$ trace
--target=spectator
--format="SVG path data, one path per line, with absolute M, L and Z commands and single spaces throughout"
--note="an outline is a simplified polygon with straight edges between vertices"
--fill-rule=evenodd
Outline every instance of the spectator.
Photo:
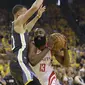
M 6 85 L 6 82 L 3 78 L 1 72 L 0 73 L 0 85 Z
M 77 75 L 76 77 L 75 75 L 74 82 L 75 80 L 75 85 L 85 85 L 84 81 L 82 77 L 82 72 L 80 70 Z

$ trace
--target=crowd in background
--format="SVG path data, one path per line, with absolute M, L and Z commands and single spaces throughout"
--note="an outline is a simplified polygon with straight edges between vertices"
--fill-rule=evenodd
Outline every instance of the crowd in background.
M 70 58 L 70 66 L 68 67 L 64 67 L 57 62 L 59 61 L 56 61 L 55 57 L 52 56 L 52 60 L 53 66 L 55 70 L 57 78 L 60 83 L 59 85 L 85 85 L 85 44 L 82 44 L 82 46 L 79 42 L 79 38 L 76 35 L 75 33 L 68 24 L 68 23 L 64 18 L 62 15 L 61 11 L 60 13 L 60 8 L 53 4 L 49 5 L 48 4 L 46 11 L 43 15 L 43 16 L 36 24 L 34 28 L 39 27 L 43 28 L 47 33 L 48 35 L 54 32 L 58 32 L 64 34 L 66 36 L 68 45 L 68 50 Z M 11 13 L 4 9 L 0 9 L 0 76 L 3 78 L 7 76 L 8 75 L 10 75 L 9 63 L 10 61 L 7 55 L 11 50 L 11 39 L 10 35 L 11 33 L 11 27 L 12 15 Z M 76 22 L 77 21 L 79 26 L 85 26 L 85 7 L 84 5 L 78 4 L 77 5 L 73 4 L 73 8 L 74 8 L 73 12 L 75 12 L 78 17 L 76 18 Z M 84 30 L 85 32 L 85 29 L 81 28 Z M 32 33 L 29 34 L 32 35 Z

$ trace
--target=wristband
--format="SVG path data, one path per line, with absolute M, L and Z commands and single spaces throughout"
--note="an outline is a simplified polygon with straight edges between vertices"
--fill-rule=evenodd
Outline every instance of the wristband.
M 36 16 L 39 20 L 40 16 L 39 15 Z

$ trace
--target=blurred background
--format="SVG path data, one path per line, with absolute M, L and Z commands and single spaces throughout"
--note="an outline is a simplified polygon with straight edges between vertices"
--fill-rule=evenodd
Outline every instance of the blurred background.
M 68 68 L 65 68 L 58 63 L 55 59 L 54 56 L 52 61 L 55 71 L 56 69 L 56 75 L 60 78 L 58 78 L 62 83 L 65 82 L 65 83 L 69 81 L 70 80 L 64 80 L 69 77 L 70 77 L 76 81 L 75 79 L 78 75 L 79 77 L 79 72 L 83 71 L 82 69 L 84 69 L 84 78 L 83 79 L 85 83 L 85 0 L 44 0 L 44 5 L 46 5 L 46 11 L 43 15 L 41 19 L 38 21 L 33 29 L 37 27 L 42 27 L 46 31 L 48 35 L 52 33 L 57 32 L 64 34 L 67 38 L 68 47 L 68 51 L 70 56 L 70 66 L 68 71 Z M 12 9 L 16 4 L 20 4 L 24 5 L 28 8 L 30 7 L 35 0 L 0 0 L 0 71 L 4 79 L 9 73 L 10 75 L 9 62 L 10 60 L 8 58 L 7 53 L 10 53 L 11 49 L 11 23 L 13 20 Z M 82 84 L 66 84 L 69 85 L 84 85 Z M 58 75 L 59 71 L 61 73 Z M 32 33 L 29 34 L 32 36 Z M 63 70 L 65 71 L 62 71 Z

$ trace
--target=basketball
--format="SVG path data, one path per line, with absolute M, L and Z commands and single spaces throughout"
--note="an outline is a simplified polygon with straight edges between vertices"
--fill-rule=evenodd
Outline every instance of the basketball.
M 57 51 L 63 48 L 64 48 L 64 47 L 66 43 L 66 38 L 63 34 L 59 33 L 55 33 L 51 34 L 51 39 L 53 39 L 53 45 L 54 43 L 52 50 L 53 51 Z

